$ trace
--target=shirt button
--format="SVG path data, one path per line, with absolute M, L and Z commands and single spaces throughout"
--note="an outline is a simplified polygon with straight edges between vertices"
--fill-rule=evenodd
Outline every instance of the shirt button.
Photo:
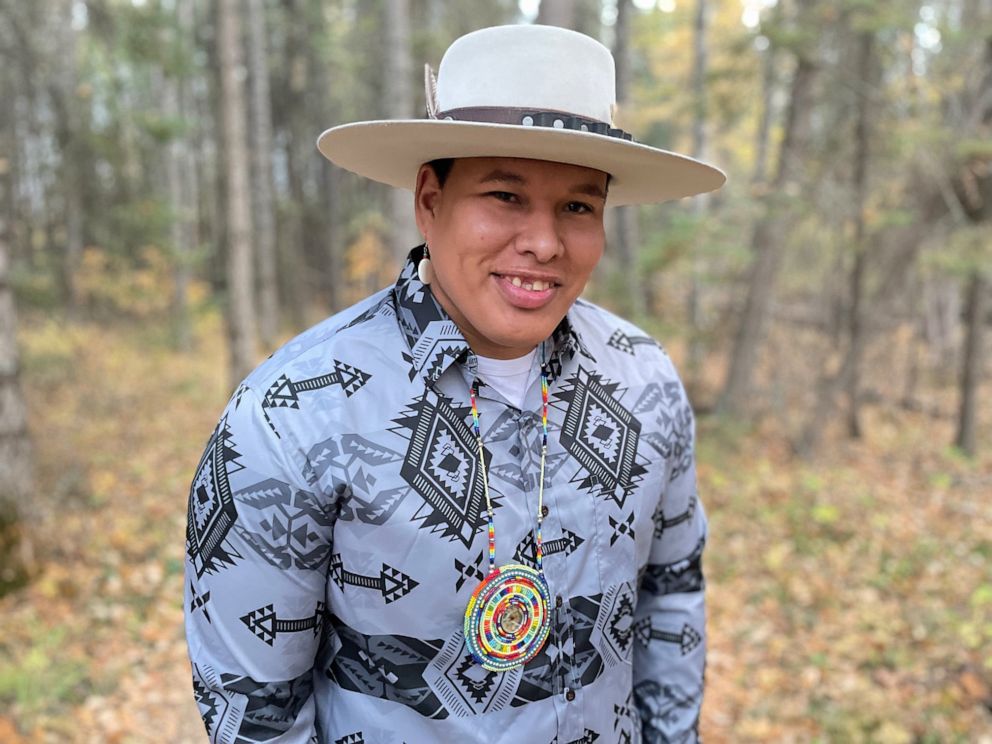
M 560 595 L 556 596 L 555 604 L 556 608 L 560 608 L 562 606 L 563 602 L 562 598 Z
M 542 505 L 542 518 L 547 518 L 547 517 L 549 513 L 549 507 L 546 505 Z
M 575 698 L 575 694 L 574 690 L 570 689 L 568 689 L 565 694 L 565 696 L 566 700 L 570 702 L 574 700 Z

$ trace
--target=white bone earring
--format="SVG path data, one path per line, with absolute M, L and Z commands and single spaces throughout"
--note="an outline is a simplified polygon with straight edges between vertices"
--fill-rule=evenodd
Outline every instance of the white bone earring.
M 418 262 L 417 271 L 419 280 L 425 285 L 430 285 L 433 279 L 433 273 L 428 246 L 425 243 L 424 250 L 424 257 Z

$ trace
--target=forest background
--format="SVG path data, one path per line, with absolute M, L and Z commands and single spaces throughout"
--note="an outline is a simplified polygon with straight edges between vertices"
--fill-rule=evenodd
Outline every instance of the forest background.
M 201 742 L 181 627 L 186 489 L 203 446 L 237 378 L 296 332 L 393 280 L 401 257 L 417 240 L 409 218 L 411 197 L 334 169 L 315 152 L 319 131 L 344 121 L 423 115 L 422 62 L 436 64 L 449 41 L 472 29 L 505 22 L 542 22 L 576 28 L 604 41 L 617 55 L 619 122 L 642 142 L 699 156 L 723 167 L 730 181 L 719 194 L 666 205 L 612 210 L 608 250 L 586 295 L 636 320 L 661 339 L 680 366 L 698 412 L 700 489 L 712 523 L 708 559 L 710 655 L 702 729 L 708 741 L 992 742 L 992 390 L 985 338 L 992 316 L 992 4 L 988 0 L 231 0 L 0 0 L 0 636 L 0 742 Z

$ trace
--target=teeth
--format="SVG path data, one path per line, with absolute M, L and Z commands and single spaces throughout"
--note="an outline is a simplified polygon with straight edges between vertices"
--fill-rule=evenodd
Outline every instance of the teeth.
M 553 284 L 549 281 L 542 281 L 538 280 L 531 282 L 525 282 L 519 277 L 514 276 L 507 278 L 514 287 L 521 287 L 530 291 L 543 291 L 549 289 Z

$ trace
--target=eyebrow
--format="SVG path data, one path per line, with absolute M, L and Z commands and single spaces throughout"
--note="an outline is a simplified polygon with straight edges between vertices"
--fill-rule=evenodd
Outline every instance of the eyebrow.
M 480 183 L 500 182 L 523 186 L 527 183 L 526 179 L 520 174 L 510 171 L 499 169 L 495 169 L 480 179 Z M 604 189 L 596 183 L 588 182 L 584 182 L 573 185 L 569 192 L 586 195 L 606 200 L 607 195 Z

